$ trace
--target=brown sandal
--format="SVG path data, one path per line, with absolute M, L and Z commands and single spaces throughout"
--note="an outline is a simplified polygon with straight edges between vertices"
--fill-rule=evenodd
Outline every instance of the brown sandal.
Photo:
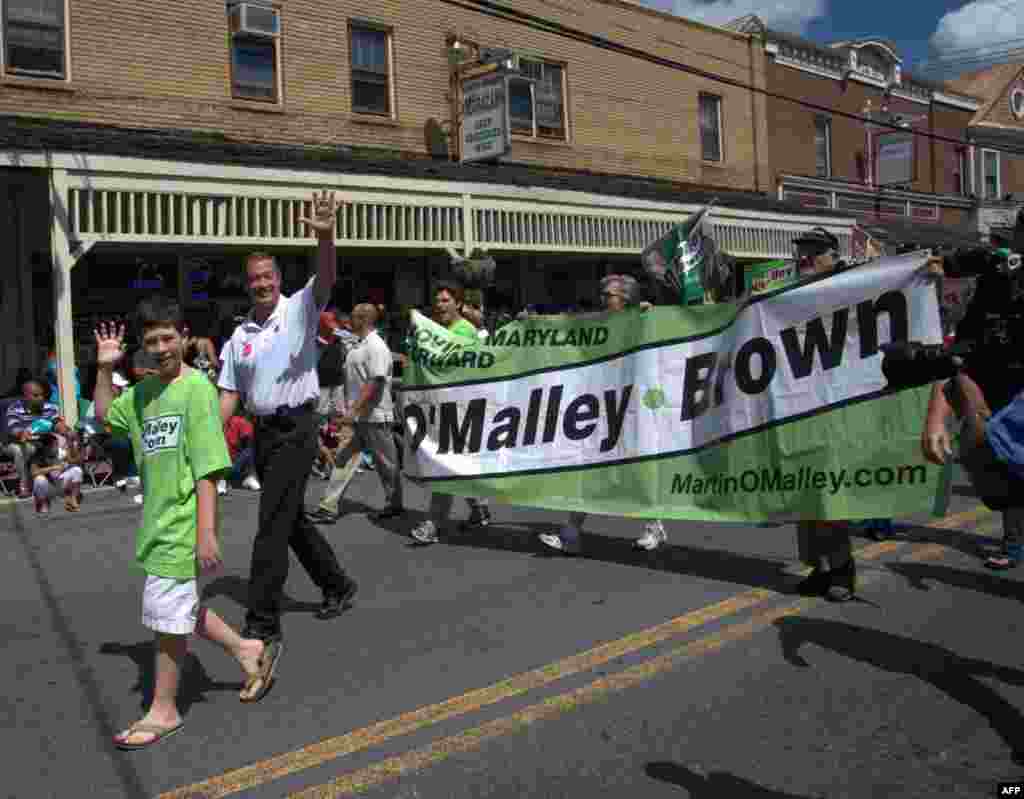
M 123 733 L 114 737 L 114 743 L 119 749 L 127 751 L 135 751 L 150 747 L 162 741 L 181 730 L 184 725 L 184 720 L 173 727 L 168 727 L 149 722 L 138 721 L 133 724 Z M 129 738 L 139 733 L 155 735 L 152 739 L 141 743 L 128 743 Z
M 269 692 L 274 680 L 274 675 L 283 650 L 283 644 L 279 641 L 265 642 L 265 649 L 261 657 L 259 671 L 247 679 L 242 692 L 239 697 L 241 702 L 248 703 L 259 702 Z

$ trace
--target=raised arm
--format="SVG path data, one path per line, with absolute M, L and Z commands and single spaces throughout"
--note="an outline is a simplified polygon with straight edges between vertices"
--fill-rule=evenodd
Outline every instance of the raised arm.
M 335 193 L 326 191 L 319 193 L 314 192 L 313 197 L 314 217 L 302 217 L 299 221 L 308 225 L 316 235 L 318 242 L 318 261 L 317 272 L 314 284 L 314 295 L 317 306 L 321 308 L 326 305 L 330 298 L 337 279 L 337 262 L 334 232 L 337 212 L 344 207 L 344 202 L 335 199 Z
M 113 386 L 113 375 L 114 369 L 124 356 L 123 343 L 125 329 L 123 324 L 116 325 L 101 322 L 94 331 L 97 345 L 97 375 L 94 395 L 95 415 L 100 422 L 104 421 L 114 399 Z

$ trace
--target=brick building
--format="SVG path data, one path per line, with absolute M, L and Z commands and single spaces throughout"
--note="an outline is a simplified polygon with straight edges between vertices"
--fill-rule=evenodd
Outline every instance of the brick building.
M 1024 206 L 1024 63 L 1007 63 L 968 73 L 947 84 L 951 89 L 971 94 L 981 99 L 982 105 L 969 121 L 968 134 L 976 154 L 973 164 L 974 190 L 979 199 L 977 214 L 978 229 L 986 235 L 1000 228 L 1012 227 L 1017 214 Z
M 856 214 L 862 221 L 877 223 L 892 220 L 905 229 L 907 223 L 941 226 L 950 231 L 971 231 L 975 204 L 968 132 L 972 118 L 983 107 L 983 100 L 969 91 L 932 82 L 906 71 L 894 44 L 879 38 L 821 44 L 769 29 L 754 15 L 732 22 L 729 27 L 759 37 L 766 54 L 766 86 L 776 97 L 768 98 L 768 148 L 772 179 L 779 197 L 794 200 L 807 206 Z M 863 118 L 897 124 L 901 130 L 866 123 Z M 817 107 L 795 104 L 782 97 L 802 100 Z M 942 137 L 915 136 L 917 132 Z
M 258 247 L 279 255 L 289 290 L 308 272 L 310 244 L 294 221 L 313 188 L 332 187 L 352 200 L 338 227 L 341 306 L 368 297 L 395 307 L 420 304 L 446 264 L 445 248 L 490 250 L 500 262 L 494 302 L 576 302 L 608 270 L 635 269 L 642 247 L 714 196 L 720 198 L 715 232 L 725 248 L 744 259 L 788 256 L 793 232 L 817 223 L 833 229 L 847 246 L 853 219 L 846 213 L 779 202 L 767 139 L 770 118 L 763 95 L 431 0 L 236 2 L 205 0 L 153 3 L 136 0 L 4 0 L 0 26 L 0 235 L 11 244 L 0 307 L 0 380 L 9 381 L 19 366 L 36 367 L 38 346 L 55 339 L 65 400 L 72 395 L 72 364 L 89 359 L 90 329 L 97 317 L 129 311 L 142 293 L 160 288 L 215 325 L 247 305 L 239 281 L 243 254 Z M 756 39 L 643 8 L 627 0 L 581 0 L 570 8 L 538 0 L 522 0 L 516 8 L 672 59 L 695 64 L 746 86 L 766 84 L 765 52 Z M 451 156 L 458 136 L 458 73 L 487 46 L 511 49 L 517 70 L 509 89 L 512 150 L 499 164 L 459 165 Z

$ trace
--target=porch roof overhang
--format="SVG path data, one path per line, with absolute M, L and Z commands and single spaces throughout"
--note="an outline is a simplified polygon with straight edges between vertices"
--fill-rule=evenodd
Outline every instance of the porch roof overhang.
M 977 230 L 964 226 L 947 226 L 916 221 L 887 219 L 862 222 L 862 227 L 870 234 L 878 238 L 888 247 L 920 249 L 935 247 L 975 247 L 981 245 L 981 235 Z
M 541 251 L 634 255 L 684 218 L 717 197 L 712 226 L 722 248 L 740 258 L 789 257 L 793 233 L 818 224 L 835 233 L 847 249 L 854 218 L 841 212 L 810 210 L 760 194 L 695 188 L 643 178 L 559 172 L 518 164 L 467 166 L 432 159 L 355 158 L 343 148 L 290 147 L 229 142 L 181 131 L 137 131 L 77 123 L 0 118 L 0 166 L 52 169 L 54 214 L 62 222 L 74 255 L 100 243 L 241 245 L 264 248 L 309 246 L 311 241 L 296 220 L 307 212 L 311 191 L 329 188 L 343 194 L 350 203 L 339 216 L 337 244 L 344 248 L 422 248 L 524 252 Z
M 970 197 L 915 191 L 910 191 L 896 188 L 867 186 L 862 183 L 835 178 L 827 179 L 804 175 L 788 174 L 783 173 L 778 176 L 778 183 L 787 187 L 809 188 L 846 195 L 869 196 L 885 200 L 894 200 L 909 201 L 921 204 L 929 204 L 952 208 L 971 209 L 978 203 Z

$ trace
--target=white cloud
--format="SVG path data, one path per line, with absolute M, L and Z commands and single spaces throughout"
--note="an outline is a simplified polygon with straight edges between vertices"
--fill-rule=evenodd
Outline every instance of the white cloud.
M 771 28 L 803 34 L 812 21 L 825 17 L 827 13 L 827 0 L 776 0 L 768 2 L 764 0 L 640 0 L 647 6 L 711 24 L 720 25 L 748 14 L 756 14 Z
M 929 42 L 939 59 L 959 59 L 1001 53 L 1009 48 L 1024 48 L 1024 0 L 973 0 L 957 10 L 944 14 Z

